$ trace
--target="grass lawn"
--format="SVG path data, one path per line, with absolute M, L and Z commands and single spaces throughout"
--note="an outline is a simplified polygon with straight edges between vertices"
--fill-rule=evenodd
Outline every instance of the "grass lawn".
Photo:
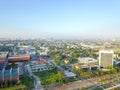
M 1 90 L 11 90 L 22 89 L 20 90 L 24 89 L 23 90 L 26 88 L 25 85 L 16 85 L 18 86 L 14 86 L 6 88 L 0 89 Z
M 33 74 L 38 75 L 36 76 L 40 77 L 41 80 L 41 84 L 44 85 L 53 84 L 62 82 L 63 76 L 63 75 L 60 71 L 54 70 L 50 71 L 37 72 Z
M 38 72 L 34 74 L 38 76 L 39 76 L 41 80 L 48 79 L 55 76 L 57 73 L 49 71 L 46 71 L 42 72 Z

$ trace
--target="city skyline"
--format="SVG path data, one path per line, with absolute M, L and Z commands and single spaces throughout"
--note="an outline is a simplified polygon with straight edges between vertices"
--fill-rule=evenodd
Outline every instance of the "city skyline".
M 37 1 L 30 0 L 32 1 L 25 0 L 27 1 L 22 0 L 18 1 L 14 0 L 8 1 L 10 0 L 3 0 L 5 1 L 0 1 L 0 12 L 1 10 L 0 19 L 0 30 L 1 30 L 0 34 L 0 38 L 21 38 L 25 37 L 30 38 L 51 38 L 51 37 L 59 39 L 67 39 L 94 38 L 114 38 L 118 37 L 120 38 L 119 34 L 120 32 L 120 25 L 119 27 L 120 21 L 120 17 L 119 19 L 120 13 L 119 11 L 120 7 L 120 1 L 118 0 L 90 0 L 91 1 L 87 0 L 86 1 L 82 0 L 74 0 L 76 1 L 70 0 L 53 0 L 49 1 L 49 0 L 42 1 L 36 0 Z

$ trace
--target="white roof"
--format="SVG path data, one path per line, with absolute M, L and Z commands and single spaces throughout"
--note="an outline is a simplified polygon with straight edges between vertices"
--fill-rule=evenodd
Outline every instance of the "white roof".
M 65 71 L 65 76 L 68 77 L 75 77 L 77 75 L 75 73 L 67 71 Z
M 78 61 L 82 63 L 88 63 L 93 62 L 97 62 L 97 60 L 93 58 L 79 58 Z
M 98 52 L 103 53 L 113 53 L 113 50 L 101 50 Z

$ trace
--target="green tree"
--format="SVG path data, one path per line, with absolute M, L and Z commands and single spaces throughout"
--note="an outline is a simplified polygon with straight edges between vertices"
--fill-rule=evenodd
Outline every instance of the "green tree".
M 57 55 L 54 56 L 54 61 L 58 64 L 60 64 L 61 56 Z
M 74 53 L 73 56 L 75 58 L 79 58 L 79 54 L 78 53 Z

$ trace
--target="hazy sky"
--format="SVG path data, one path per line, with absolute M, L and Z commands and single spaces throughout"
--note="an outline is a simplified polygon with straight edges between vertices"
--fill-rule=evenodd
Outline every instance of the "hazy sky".
M 82 38 L 87 38 L 108 37 L 106 38 L 115 37 L 120 37 L 120 0 L 0 0 L 0 37 L 39 37 L 46 38 L 50 37 L 57 38 L 73 38 L 77 39 Z

